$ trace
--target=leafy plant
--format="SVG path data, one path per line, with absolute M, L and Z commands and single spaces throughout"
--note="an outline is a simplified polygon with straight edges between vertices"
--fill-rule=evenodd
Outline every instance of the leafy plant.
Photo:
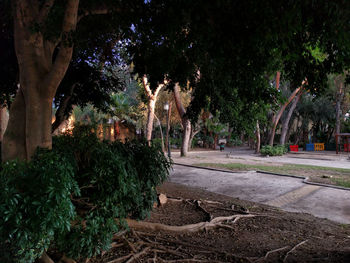
M 67 160 L 64 155 L 52 151 L 41 149 L 36 153 L 31 162 L 24 162 L 14 161 L 3 163 L 0 175 L 0 245 L 5 250 L 2 254 L 5 258 L 0 261 L 11 262 L 10 259 L 15 262 L 31 262 L 43 253 L 49 246 L 55 235 L 59 235 L 70 231 L 70 223 L 76 216 L 76 212 L 69 195 L 79 196 L 79 189 L 77 183 L 74 179 L 74 168 Z
M 0 244 L 2 255 L 1 262 L 32 262 L 51 246 L 73 258 L 79 258 L 90 257 L 108 249 L 114 233 L 126 228 L 125 217 L 131 217 L 137 219 L 143 219 L 148 215 L 156 198 L 156 187 L 167 177 L 171 164 L 156 146 L 149 147 L 145 141 L 139 142 L 134 141 L 125 143 L 115 142 L 99 141 L 93 131 L 93 126 L 77 126 L 71 135 L 67 134 L 54 138 L 53 143 L 53 150 L 39 149 L 30 162 L 24 162 L 14 161 L 3 164 L 0 174 Z
M 232 138 L 227 141 L 227 145 L 232 146 L 240 146 L 244 143 L 238 138 Z
M 286 153 L 287 151 L 287 147 L 284 145 L 278 145 L 274 146 L 267 145 L 263 146 L 262 146 L 260 151 L 262 155 L 276 156 L 280 156 Z

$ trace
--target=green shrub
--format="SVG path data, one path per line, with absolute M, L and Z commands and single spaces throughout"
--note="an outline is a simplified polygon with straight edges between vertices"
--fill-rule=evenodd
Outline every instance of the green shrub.
M 99 141 L 91 131 L 91 127 L 77 127 L 71 135 L 63 135 L 53 139 L 53 150 L 38 150 L 31 162 L 8 162 L 2 165 L 0 176 L 0 246 L 4 251 L 0 251 L 4 258 L 6 256 L 16 262 L 32 262 L 46 249 L 51 246 L 73 258 L 90 257 L 108 249 L 114 233 L 126 228 L 124 220 L 127 217 L 142 219 L 148 215 L 156 198 L 156 188 L 168 175 L 171 164 L 156 146 L 149 147 L 145 141 L 139 142 L 134 141 L 126 143 Z M 0 262 L 12 262 L 5 259 L 0 257 Z
M 199 138 L 195 137 L 192 139 L 191 148 L 197 147 L 198 145 Z
M 49 246 L 55 235 L 64 233 L 70 230 L 70 221 L 77 216 L 75 210 L 70 198 L 71 194 L 79 197 L 79 188 L 74 178 L 74 170 L 64 156 L 53 151 L 43 150 L 38 150 L 30 163 L 14 161 L 8 162 L 2 165 L 2 170 L 0 176 L 0 245 L 3 249 L 8 248 L 8 251 L 1 251 L 4 258 L 0 262 L 31 262 L 43 253 Z
M 232 138 L 228 140 L 227 141 L 227 145 L 230 146 L 240 146 L 244 143 L 239 139 L 237 138 Z
M 153 146 L 157 147 L 161 149 L 162 147 L 162 142 L 161 138 L 153 138 L 155 139 L 151 139 L 153 140 L 151 141 Z
M 180 137 L 181 138 L 176 138 L 170 137 L 170 144 L 173 145 L 174 145 L 178 148 L 180 148 L 182 144 L 182 138 Z
M 287 151 L 287 149 L 285 145 L 278 145 L 274 146 L 267 145 L 263 146 L 262 145 L 260 152 L 261 154 L 267 156 L 265 155 L 274 156 L 280 156 L 286 153 Z
M 214 144 L 214 138 L 211 136 L 204 136 L 203 134 L 202 139 L 205 145 L 206 144 L 210 145 Z

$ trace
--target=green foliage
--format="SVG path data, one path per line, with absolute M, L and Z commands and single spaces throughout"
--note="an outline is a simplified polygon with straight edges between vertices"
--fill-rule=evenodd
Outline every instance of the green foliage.
M 11 258 L 16 262 L 31 262 L 50 246 L 55 248 L 73 258 L 90 257 L 108 249 L 114 233 L 126 227 L 124 220 L 127 217 L 142 219 L 148 215 L 156 198 L 156 187 L 167 177 L 171 164 L 157 147 L 153 146 L 149 147 L 146 142 L 138 142 L 134 141 L 126 143 L 99 141 L 89 126 L 79 126 L 74 129 L 72 136 L 68 134 L 54 138 L 52 150 L 39 149 L 30 162 L 22 162 L 14 161 L 3 164 L 0 176 L 1 183 L 0 196 L 0 245 L 4 250 L 2 254 Z
M 271 145 L 264 145 L 266 146 L 262 146 L 260 151 L 262 155 L 277 156 L 281 156 L 287 152 L 287 147 L 283 145 L 269 146 Z
M 66 232 L 69 232 L 71 220 L 76 216 L 75 209 L 70 198 L 71 194 L 79 196 L 79 189 L 77 183 L 74 179 L 74 168 L 68 161 L 65 156 L 56 152 L 47 150 L 38 150 L 31 162 L 22 162 L 14 161 L 3 163 L 0 175 L 0 183 L 1 187 L 0 196 L 0 246 L 4 249 L 8 248 L 8 251 L 3 251 L 2 255 L 9 260 L 11 257 L 13 261 L 26 263 L 31 262 L 43 253 L 53 239 L 55 235 L 61 235 Z
M 244 143 L 238 138 L 229 138 L 231 139 L 227 140 L 227 145 L 232 146 L 240 146 Z
M 201 138 L 202 139 L 204 144 L 208 145 L 212 145 L 214 142 L 214 138 L 212 136 L 202 135 Z
M 176 138 L 170 137 L 170 143 L 171 145 L 175 145 L 176 147 L 180 148 L 182 144 L 182 138 Z

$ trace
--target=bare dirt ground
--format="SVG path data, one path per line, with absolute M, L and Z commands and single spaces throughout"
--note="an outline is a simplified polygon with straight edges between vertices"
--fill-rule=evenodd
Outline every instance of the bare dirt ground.
M 158 188 L 158 192 L 165 194 L 168 198 L 166 203 L 153 209 L 151 217 L 143 222 L 131 222 L 131 231 L 115 236 L 112 250 L 103 255 L 88 262 L 92 263 L 145 262 L 278 262 L 350 262 L 350 225 L 342 225 L 306 214 L 284 212 L 278 209 L 260 204 L 240 200 L 194 188 L 167 182 Z

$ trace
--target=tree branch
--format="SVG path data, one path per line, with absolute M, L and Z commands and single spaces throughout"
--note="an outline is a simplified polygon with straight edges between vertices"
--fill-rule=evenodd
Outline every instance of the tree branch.
M 77 22 L 79 23 L 81 19 L 89 15 L 101 15 L 111 13 L 111 10 L 106 7 L 101 7 L 99 8 L 94 9 L 90 10 L 87 10 L 83 12 L 83 13 L 78 16 Z
M 70 34 L 75 31 L 77 23 L 77 19 L 79 4 L 79 0 L 71 0 L 67 2 L 63 23 L 62 30 L 62 37 L 61 42 L 58 53 L 48 77 L 48 82 L 49 80 L 48 86 L 55 86 L 55 89 L 49 91 L 50 98 L 55 95 L 57 88 L 64 76 L 67 70 L 72 57 L 73 51 L 73 44 L 70 38 Z
M 147 76 L 145 74 L 142 78 L 142 80 L 144 88 L 146 91 L 149 98 L 152 98 L 152 94 L 153 95 L 151 90 L 150 89 L 148 82 Z
M 37 20 L 39 23 L 43 23 L 47 18 L 50 11 L 54 3 L 54 0 L 47 0 L 43 5 L 40 10 L 39 13 Z
M 66 118 L 65 117 L 65 113 L 68 106 L 69 102 L 71 98 L 75 87 L 76 87 L 76 83 L 71 86 L 71 87 L 68 94 L 66 94 L 66 95 L 59 107 L 55 115 L 55 117 L 56 117 L 54 122 L 52 125 L 52 133 L 57 129 Z
M 183 118 L 186 113 L 186 112 L 183 106 L 181 99 L 180 92 L 180 88 L 178 83 L 176 83 L 173 89 L 174 93 L 174 96 L 177 109 L 182 120 Z
M 159 84 L 155 92 L 154 91 L 154 96 L 157 97 L 159 92 L 160 92 L 160 91 L 164 86 L 164 84 Z

